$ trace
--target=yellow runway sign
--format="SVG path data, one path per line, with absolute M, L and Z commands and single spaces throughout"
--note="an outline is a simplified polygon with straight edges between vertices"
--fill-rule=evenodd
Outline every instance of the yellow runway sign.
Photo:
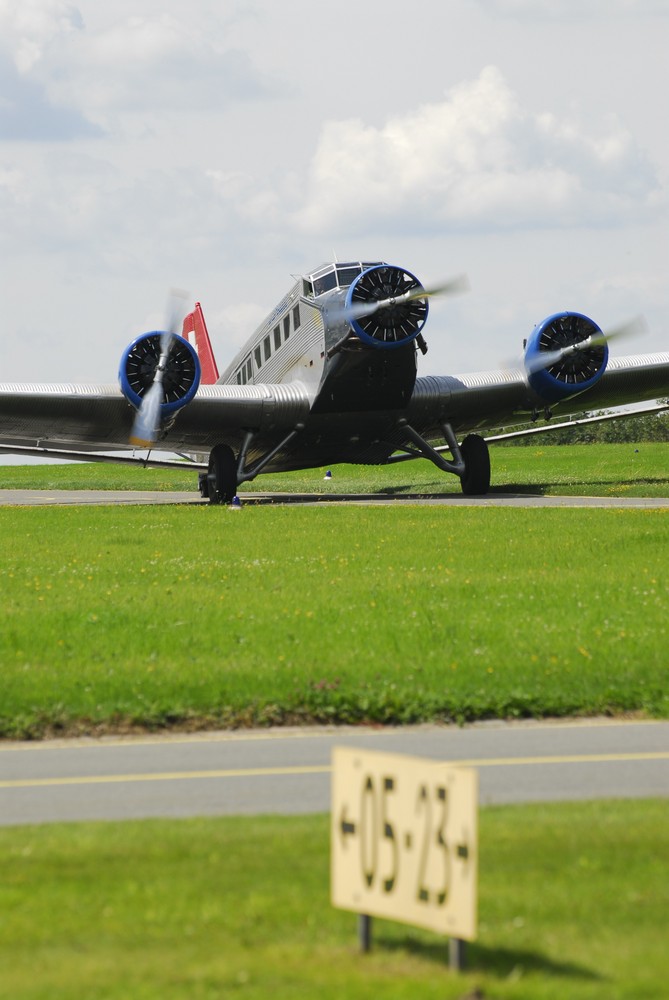
M 478 774 L 473 770 L 420 758 L 335 747 L 332 760 L 331 873 L 332 904 L 337 907 L 424 927 L 451 937 L 472 940 L 476 937 L 477 916 L 478 834 Z

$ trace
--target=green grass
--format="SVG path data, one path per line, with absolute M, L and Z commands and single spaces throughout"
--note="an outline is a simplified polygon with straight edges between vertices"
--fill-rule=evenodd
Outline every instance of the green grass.
M 382 722 L 636 712 L 669 717 L 666 559 L 669 511 L 407 507 L 247 507 L 237 512 L 205 506 L 0 509 L 0 598 L 2 602 L 0 735 L 8 737 L 140 728 L 283 724 L 301 722 Z
M 538 444 L 530 446 L 491 446 L 492 492 L 537 492 L 549 495 L 566 494 L 652 496 L 669 496 L 669 469 L 667 465 L 667 446 L 661 443 L 621 444 L 595 444 L 548 447 Z M 324 485 L 322 469 L 279 475 L 261 475 L 254 482 L 241 486 L 241 492 L 275 491 L 316 493 L 381 492 L 400 495 L 414 492 L 443 494 L 460 492 L 459 482 L 455 477 L 439 472 L 430 462 L 420 460 L 394 465 L 377 467 L 333 466 L 333 481 Z M 0 466 L 0 489 L 21 488 L 44 489 L 87 489 L 192 490 L 197 497 L 197 475 L 194 471 L 148 469 L 88 463 L 58 465 Z
M 669 968 L 666 945 L 668 827 L 665 800 L 485 808 L 480 815 L 479 939 L 468 947 L 468 971 L 457 976 L 446 967 L 446 943 L 439 937 L 395 923 L 374 922 L 375 949 L 367 956 L 358 954 L 355 916 L 329 906 L 328 817 L 237 818 L 0 828 L 0 993 L 13 1000 L 87 1000 L 242 997 L 254 1000 L 312 997 L 353 1000 L 371 997 L 447 1000 L 473 996 L 511 1000 L 654 1000 L 665 995 Z

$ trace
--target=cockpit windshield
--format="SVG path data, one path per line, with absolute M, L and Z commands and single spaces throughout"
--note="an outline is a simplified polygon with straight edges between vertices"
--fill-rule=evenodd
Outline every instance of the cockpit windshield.
M 337 278 L 334 267 L 330 271 L 319 277 L 314 280 L 314 294 L 317 296 L 329 291 L 337 286 Z
M 348 262 L 344 263 L 328 264 L 317 269 L 308 276 L 307 280 L 313 287 L 313 293 L 316 297 L 336 288 L 345 288 L 351 285 L 357 276 L 365 270 L 383 262 L 373 262 L 369 263 L 359 262 Z

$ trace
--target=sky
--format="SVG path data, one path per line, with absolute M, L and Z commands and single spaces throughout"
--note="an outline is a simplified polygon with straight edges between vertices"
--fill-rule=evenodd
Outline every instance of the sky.
M 414 272 L 427 285 L 466 272 L 472 291 L 456 298 L 433 300 L 425 333 L 430 352 L 420 360 L 420 374 L 454 374 L 514 363 L 535 323 L 563 308 L 587 313 L 606 330 L 642 313 L 649 331 L 635 341 L 612 344 L 613 355 L 669 350 L 669 59 L 669 0 L 342 0 L 324 5 L 302 0 L 131 0 L 103 4 L 89 0 L 0 0 L 0 194 L 2 381 L 115 382 L 123 349 L 138 333 L 161 327 L 170 288 L 185 289 L 202 304 L 221 370 L 299 275 L 330 259 L 382 259 Z

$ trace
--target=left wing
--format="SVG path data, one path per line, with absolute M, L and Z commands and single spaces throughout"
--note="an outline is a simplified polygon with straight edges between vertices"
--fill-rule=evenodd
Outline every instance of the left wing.
M 594 386 L 580 392 L 575 384 L 573 393 L 561 399 L 542 398 L 529 384 L 525 373 L 520 370 L 494 370 L 455 376 L 430 376 L 417 379 L 408 414 L 409 418 L 426 437 L 438 437 L 444 421 L 450 423 L 458 434 L 473 430 L 482 430 L 521 423 L 540 416 L 564 415 L 627 405 L 669 396 L 669 352 L 645 355 L 636 355 L 609 360 L 606 369 Z

